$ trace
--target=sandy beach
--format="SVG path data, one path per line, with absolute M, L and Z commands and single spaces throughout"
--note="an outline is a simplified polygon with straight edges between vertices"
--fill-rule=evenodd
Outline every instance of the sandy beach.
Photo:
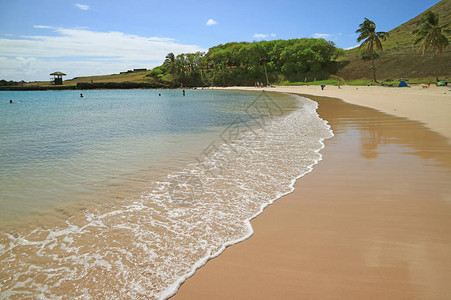
M 319 103 L 318 114 L 330 124 L 335 136 L 325 141 L 325 147 L 321 152 L 323 158 L 311 173 L 297 181 L 294 192 L 278 200 L 251 222 L 255 232 L 251 238 L 229 248 L 217 258 L 211 260 L 182 285 L 174 299 L 451 299 L 451 188 L 449 184 L 451 180 L 451 93 L 448 88 L 433 87 L 426 89 L 419 87 L 406 88 L 358 87 L 345 86 L 341 89 L 331 86 L 322 91 L 318 86 L 268 88 L 267 90 L 309 95 Z

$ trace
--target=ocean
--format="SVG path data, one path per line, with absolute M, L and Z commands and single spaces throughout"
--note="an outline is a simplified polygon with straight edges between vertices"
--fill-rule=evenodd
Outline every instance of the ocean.
M 0 299 L 30 297 L 59 299 L 136 298 L 165 299 L 173 295 L 181 284 L 209 259 L 218 255 L 228 246 L 248 238 L 253 233 L 249 221 L 275 200 L 292 191 L 295 180 L 308 173 L 321 158 L 322 141 L 332 135 L 330 128 L 316 113 L 317 102 L 298 96 L 260 91 L 252 92 L 198 90 L 186 90 L 186 96 L 179 90 L 117 90 L 0 92 Z

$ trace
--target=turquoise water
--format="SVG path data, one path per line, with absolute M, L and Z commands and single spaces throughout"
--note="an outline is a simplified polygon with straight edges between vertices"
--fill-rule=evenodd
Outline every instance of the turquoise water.
M 174 168 L 191 159 L 207 145 L 209 136 L 239 117 L 246 118 L 243 107 L 255 98 L 255 94 L 232 92 L 216 92 L 204 90 L 190 90 L 183 98 L 181 90 L 96 90 L 90 91 L 44 91 L 22 92 L 0 92 L 0 220 L 4 221 L 58 206 L 64 204 L 88 199 L 92 200 L 117 178 L 141 180 L 134 172 L 152 169 L 158 174 L 159 169 Z M 13 99 L 13 104 L 9 104 L 9 99 Z M 80 92 L 85 96 L 80 99 Z
M 330 128 L 316 113 L 317 103 L 305 98 L 266 92 L 243 92 L 200 90 L 188 90 L 184 98 L 180 90 L 83 91 L 84 97 L 80 99 L 80 91 L 0 92 L 0 298 L 85 299 L 166 299 L 175 293 L 182 282 L 209 259 L 218 255 L 228 246 L 248 238 L 252 233 L 250 221 L 272 202 L 293 190 L 295 180 L 308 173 L 321 158 L 322 140 L 331 136 Z

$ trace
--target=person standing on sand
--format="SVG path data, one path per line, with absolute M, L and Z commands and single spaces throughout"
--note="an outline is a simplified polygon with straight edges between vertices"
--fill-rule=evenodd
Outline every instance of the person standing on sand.
M 338 82 L 338 88 L 341 89 L 341 83 L 339 79 Z
M 321 90 L 324 90 L 325 86 L 324 84 L 321 84 Z

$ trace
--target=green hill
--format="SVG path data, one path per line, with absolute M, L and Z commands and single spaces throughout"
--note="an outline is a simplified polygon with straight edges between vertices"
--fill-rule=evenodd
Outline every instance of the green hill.
M 123 72 L 120 74 L 116 74 L 96 76 L 77 77 L 72 79 L 66 80 L 63 84 L 71 85 L 81 83 L 97 83 L 116 82 L 118 83 L 129 82 L 148 83 L 149 80 L 144 76 L 149 72 L 146 70 L 141 70 L 139 71 L 135 71 Z
M 413 46 L 414 35 L 411 32 L 416 29 L 415 23 L 421 19 L 423 13 L 390 31 L 389 30 L 390 37 L 383 44 L 383 50 L 376 62 L 377 79 L 380 80 L 406 78 L 412 79 L 423 78 L 430 78 L 433 82 L 434 78 L 434 65 L 432 51 L 427 52 L 423 55 L 417 53 L 417 47 Z M 372 79 L 372 75 L 371 62 L 362 60 L 359 56 L 359 49 L 356 48 L 346 51 L 340 60 L 342 66 L 337 75 L 347 80 L 362 79 Z M 440 24 L 451 23 L 451 0 L 444 0 L 428 9 L 439 14 L 440 20 Z M 450 76 L 451 66 L 451 45 L 448 45 L 440 57 L 439 69 L 438 73 L 440 78 Z M 451 35 L 447 35 L 448 38 L 451 42 Z M 377 20 L 373 20 L 377 24 Z

